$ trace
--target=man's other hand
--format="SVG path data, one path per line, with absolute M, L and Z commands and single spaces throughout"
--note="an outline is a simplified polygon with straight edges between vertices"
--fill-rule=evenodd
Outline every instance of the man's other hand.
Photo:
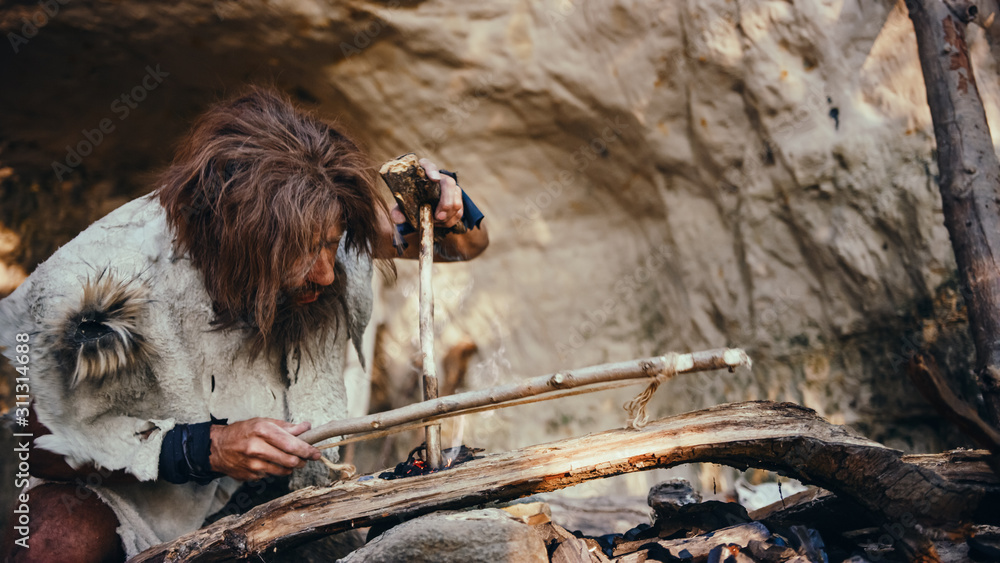
M 434 224 L 439 227 L 452 227 L 462 219 L 464 212 L 461 190 L 453 178 L 449 176 L 440 174 L 436 165 L 428 159 L 422 157 L 418 162 L 424 169 L 428 178 L 432 181 L 439 183 L 441 196 L 437 207 L 434 211 Z M 402 224 L 407 221 L 398 204 L 390 212 L 390 217 L 395 224 Z M 415 228 L 419 229 L 419 225 L 411 225 Z
M 259 480 L 269 475 L 289 475 L 293 469 L 303 467 L 307 460 L 319 460 L 321 455 L 320 450 L 295 437 L 311 428 L 309 421 L 295 424 L 275 419 L 258 417 L 225 425 L 212 425 L 211 430 L 211 446 L 209 459 L 212 470 L 243 481 Z

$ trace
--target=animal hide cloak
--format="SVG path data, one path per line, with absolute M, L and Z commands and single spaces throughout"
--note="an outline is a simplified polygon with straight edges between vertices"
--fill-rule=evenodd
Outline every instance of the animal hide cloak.
M 13 362 L 16 333 L 30 334 L 29 384 L 38 420 L 52 432 L 35 440 L 35 445 L 63 456 L 74 468 L 90 463 L 101 469 L 129 471 L 143 482 L 131 485 L 102 485 L 98 474 L 88 481 L 92 489 L 115 511 L 121 525 L 119 529 L 128 556 L 198 528 L 206 516 L 220 508 L 239 483 L 227 477 L 203 486 L 192 483 L 177 485 L 157 480 L 159 455 L 164 434 L 177 424 L 203 422 L 212 416 L 232 422 L 257 417 L 320 423 L 343 417 L 347 410 L 343 373 L 348 337 L 360 352 L 361 338 L 372 312 L 371 261 L 340 248 L 336 257 L 346 274 L 347 314 L 337 329 L 309 343 L 312 354 L 289 352 L 282 362 L 273 362 L 266 353 L 249 362 L 242 330 L 212 330 L 213 309 L 201 277 L 187 257 L 175 255 L 164 211 L 155 198 L 148 195 L 128 203 L 91 226 L 43 262 L 15 292 L 0 302 L 0 346 Z M 292 474 L 293 488 L 326 483 L 326 468 L 317 461 Z M 336 462 L 336 449 L 324 453 Z

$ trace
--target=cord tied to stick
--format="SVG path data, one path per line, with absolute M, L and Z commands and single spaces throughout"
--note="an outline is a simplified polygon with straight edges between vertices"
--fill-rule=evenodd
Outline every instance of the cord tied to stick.
M 351 464 L 338 464 L 331 461 L 324 456 L 321 456 L 320 461 L 324 463 L 329 471 L 329 476 L 332 482 L 349 480 L 356 475 L 357 471 L 355 466 Z
M 677 367 L 678 353 L 669 353 L 660 357 L 663 367 L 659 372 L 650 375 L 652 379 L 647 387 L 635 397 L 623 405 L 629 416 L 627 425 L 635 429 L 641 429 L 649 422 L 649 416 L 646 409 L 648 403 L 660 385 L 677 374 Z

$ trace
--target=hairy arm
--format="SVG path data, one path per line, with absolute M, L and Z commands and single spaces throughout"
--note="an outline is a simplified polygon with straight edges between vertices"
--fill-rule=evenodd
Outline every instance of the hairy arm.
M 212 470 L 245 481 L 261 479 L 268 475 L 290 475 L 293 469 L 303 467 L 308 460 L 320 460 L 320 450 L 296 437 L 311 428 L 311 424 L 307 422 L 296 424 L 275 419 L 258 417 L 224 426 L 211 426 L 210 464 Z
M 212 425 L 211 430 L 211 446 L 210 457 L 211 469 L 239 480 L 257 480 L 269 475 L 289 475 L 293 469 L 304 466 L 307 460 L 319 460 L 319 450 L 295 437 L 310 428 L 310 422 L 294 424 L 274 419 L 255 418 L 227 425 Z M 86 485 L 109 485 L 139 483 L 139 478 L 124 470 L 112 471 L 87 464 L 75 469 L 66 462 L 64 456 L 40 448 L 32 447 L 29 472 L 33 477 L 62 482 L 79 482 Z M 50 430 L 40 423 L 32 410 L 28 431 L 36 437 L 51 434 Z

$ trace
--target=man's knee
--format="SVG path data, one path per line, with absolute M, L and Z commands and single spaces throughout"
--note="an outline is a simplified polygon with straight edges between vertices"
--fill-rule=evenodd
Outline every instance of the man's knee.
M 28 534 L 14 539 L 26 538 L 6 547 L 12 562 L 43 561 L 88 562 L 123 561 L 124 555 L 116 530 L 118 522 L 112 510 L 91 491 L 74 485 L 49 483 L 39 486 L 29 491 L 28 514 Z

